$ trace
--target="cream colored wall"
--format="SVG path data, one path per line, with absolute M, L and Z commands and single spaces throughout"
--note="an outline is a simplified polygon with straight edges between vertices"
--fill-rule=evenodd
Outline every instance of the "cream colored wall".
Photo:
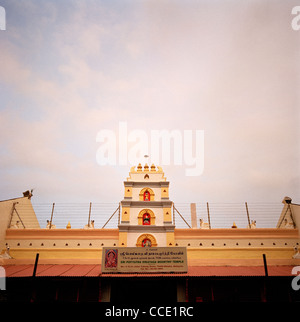
M 258 238 L 240 239 L 236 238 L 236 239 L 229 238 L 229 239 L 224 238 L 220 239 L 216 239 L 212 238 L 213 239 L 175 239 L 175 246 L 188 247 L 197 247 L 201 250 L 203 248 L 208 247 L 210 248 L 219 247 L 224 249 L 229 248 L 251 248 L 255 247 L 260 248 L 269 247 L 273 248 L 280 247 L 288 249 L 292 248 L 298 244 L 300 245 L 300 240 L 296 238 L 290 239 L 279 239 L 275 238 L 269 239 Z
M 39 224 L 32 206 L 31 200 L 26 197 L 20 197 L 22 198 L 17 198 L 9 200 L 1 201 L 0 204 L 0 250 L 5 247 L 5 240 L 6 230 L 10 221 L 12 211 L 14 202 L 16 203 L 15 207 L 24 224 L 26 228 L 40 228 Z M 19 218 L 14 210 L 14 212 L 12 219 L 11 225 L 14 225 Z M 20 227 L 24 228 L 20 222 Z
M 5 242 L 10 246 L 10 255 L 15 258 L 34 258 L 36 253 L 42 254 L 41 258 L 58 258 L 62 259 L 77 258 L 99 258 L 103 247 L 111 247 L 118 246 L 119 240 L 119 233 L 118 229 L 92 229 L 90 230 L 80 229 L 10 229 L 6 231 L 6 237 Z
M 52 263 L 56 260 L 60 260 L 60 264 L 68 263 L 68 260 L 73 259 L 77 260 L 73 264 L 77 264 L 83 261 L 89 259 L 95 259 L 97 263 L 101 264 L 102 256 L 102 248 L 99 249 L 95 248 L 68 249 L 62 248 L 43 249 L 37 248 L 36 249 L 32 248 L 28 249 L 13 249 L 9 252 L 14 259 L 10 260 L 5 260 L 5 264 L 8 265 L 12 262 L 12 265 L 16 260 L 29 259 L 34 260 L 38 252 L 39 254 L 39 263 L 43 262 L 44 259 L 49 259 L 48 263 Z
M 228 248 L 226 249 L 217 247 L 213 249 L 211 248 L 201 248 L 203 249 L 195 248 L 188 248 L 187 250 L 188 260 L 195 259 L 221 259 L 225 260 L 238 259 L 257 259 L 262 261 L 262 255 L 265 254 L 267 259 L 288 260 L 293 261 L 292 258 L 294 252 L 292 248 L 281 248 L 277 247 L 271 248 L 266 247 L 260 248 L 252 247 L 254 248 Z M 276 265 L 282 265 L 279 260 Z M 297 262 L 300 260 L 293 260 Z
M 261 260 L 262 254 L 266 254 L 268 259 L 277 259 L 276 265 L 281 265 L 280 260 L 291 260 L 294 253 L 294 247 L 296 243 L 300 244 L 300 239 L 297 238 L 298 230 L 264 229 L 252 231 L 246 230 L 232 230 L 228 229 L 204 232 L 204 231 L 188 229 L 183 230 L 177 229 L 175 235 L 175 243 L 171 246 L 182 246 L 187 247 L 188 260 L 200 260 L 197 262 L 192 262 L 196 265 L 200 265 L 202 260 L 212 260 L 214 259 L 223 260 L 223 264 L 232 259 L 254 259 Z M 36 253 L 40 253 L 40 258 L 57 259 L 91 259 L 100 258 L 102 247 L 106 246 L 110 247 L 121 246 L 118 239 L 119 233 L 117 229 L 97 229 L 93 230 L 73 229 L 55 229 L 51 230 L 41 229 L 9 229 L 7 233 L 6 241 L 9 245 L 11 249 L 11 256 L 17 259 L 34 258 Z M 166 233 L 148 231 L 156 238 L 159 247 L 164 247 L 169 246 L 166 239 Z M 127 246 L 135 247 L 138 237 L 144 233 L 133 231 L 127 234 Z M 257 238 L 260 234 L 264 238 Z M 202 238 L 199 238 L 199 234 L 202 234 Z M 202 246 L 198 245 L 202 242 Z
M 40 249 L 42 250 L 47 248 L 56 249 L 63 249 L 67 250 L 72 248 L 79 249 L 99 248 L 103 247 L 118 246 L 118 239 L 107 239 L 91 239 L 87 240 L 77 239 L 76 240 L 70 239 L 41 239 L 9 240 L 5 241 L 9 244 L 10 248 L 15 250 L 22 249 Z
M 293 215 L 293 218 L 295 222 L 296 226 L 300 231 L 300 205 L 296 204 L 291 204 L 292 211 Z
M 1 202 L 0 203 L 0 251 L 3 247 L 4 249 L 5 241 L 4 243 L 5 238 L 6 230 L 8 226 L 12 209 L 13 203 L 11 202 L 3 201 Z
M 288 259 L 292 260 L 292 256 L 295 254 L 294 247 L 300 245 L 300 239 L 298 235 L 298 229 L 261 229 L 212 229 L 208 230 L 198 229 L 175 229 L 175 246 L 187 247 L 188 255 L 190 258 L 207 259 L 211 259 L 215 258 L 222 259 L 261 259 L 264 252 L 269 258 L 276 259 Z
M 297 228 L 300 228 L 300 205 L 296 204 L 292 204 L 292 202 L 289 206 L 287 203 L 284 203 L 284 205 L 276 227 L 279 228 L 284 228 L 285 223 L 283 219 L 287 219 L 288 222 L 292 222 L 294 219 L 295 224 Z M 290 209 L 287 208 L 290 206 Z M 291 208 L 291 212 L 290 210 Z M 291 213 L 292 210 L 292 214 Z

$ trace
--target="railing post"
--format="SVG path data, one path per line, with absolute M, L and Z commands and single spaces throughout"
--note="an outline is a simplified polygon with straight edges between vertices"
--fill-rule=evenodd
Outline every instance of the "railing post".
M 89 211 L 88 223 L 88 227 L 90 227 L 90 222 L 91 210 L 92 202 L 90 202 Z
M 197 220 L 196 205 L 195 203 L 191 203 L 190 205 L 191 213 L 191 220 L 192 228 L 196 229 L 197 227 Z
M 267 265 L 266 256 L 267 255 L 263 254 L 263 260 L 264 264 L 265 276 L 268 277 L 268 269 Z
M 249 227 L 251 230 L 251 226 L 249 212 L 247 202 L 245 202 L 246 209 L 248 221 Z
M 210 214 L 209 208 L 209 204 L 207 201 L 207 211 L 208 217 L 209 229 L 211 229 Z
M 37 253 L 36 256 L 34 267 L 34 268 L 33 272 L 32 277 L 35 277 L 36 276 L 36 272 L 39 258 L 39 253 Z
M 51 217 L 49 227 L 49 229 L 51 229 L 53 216 L 55 203 L 53 203 L 52 208 Z

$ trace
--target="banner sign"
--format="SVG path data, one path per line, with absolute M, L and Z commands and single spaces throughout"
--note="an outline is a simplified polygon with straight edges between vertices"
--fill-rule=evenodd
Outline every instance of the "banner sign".
M 159 272 L 187 272 L 187 256 L 186 247 L 111 247 L 113 248 L 104 247 L 102 251 L 102 273 L 109 273 L 116 272 L 114 273 L 132 272 L 141 273 L 145 272 L 149 273 L 150 272 L 154 273 Z

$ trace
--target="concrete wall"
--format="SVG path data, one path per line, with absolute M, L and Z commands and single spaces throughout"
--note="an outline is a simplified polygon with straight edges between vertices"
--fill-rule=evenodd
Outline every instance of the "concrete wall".
M 300 227 L 300 205 L 296 204 L 291 204 L 291 206 L 293 217 L 294 220 L 297 228 L 299 229 Z
M 16 211 L 13 212 L 12 220 L 10 225 L 15 225 L 16 221 L 20 221 L 17 214 L 18 213 L 20 217 L 26 228 L 40 228 L 40 226 L 35 213 L 31 204 L 31 200 L 26 197 L 17 198 L 8 200 L 0 201 L 0 252 L 5 246 L 5 241 L 6 230 L 8 227 L 11 217 L 14 202 Z M 20 229 L 24 229 L 21 223 L 20 224 Z
M 87 258 L 94 259 L 101 258 L 102 251 L 102 247 L 109 247 L 118 246 L 118 239 L 119 233 L 118 229 L 93 229 L 89 230 L 81 229 L 8 229 L 6 232 L 6 237 L 5 241 L 10 247 L 10 255 L 14 258 L 27 258 L 31 259 L 35 258 L 36 253 L 39 253 L 41 259 L 45 258 L 60 259 L 78 258 L 80 259 Z

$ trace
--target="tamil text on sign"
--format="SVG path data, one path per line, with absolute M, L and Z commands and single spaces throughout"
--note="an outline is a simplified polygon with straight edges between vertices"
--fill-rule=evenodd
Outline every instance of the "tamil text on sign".
M 118 273 L 127 272 L 187 272 L 187 256 L 185 247 L 144 247 L 146 248 L 138 247 L 114 247 L 110 248 L 104 247 L 102 254 L 102 273 L 114 272 Z

